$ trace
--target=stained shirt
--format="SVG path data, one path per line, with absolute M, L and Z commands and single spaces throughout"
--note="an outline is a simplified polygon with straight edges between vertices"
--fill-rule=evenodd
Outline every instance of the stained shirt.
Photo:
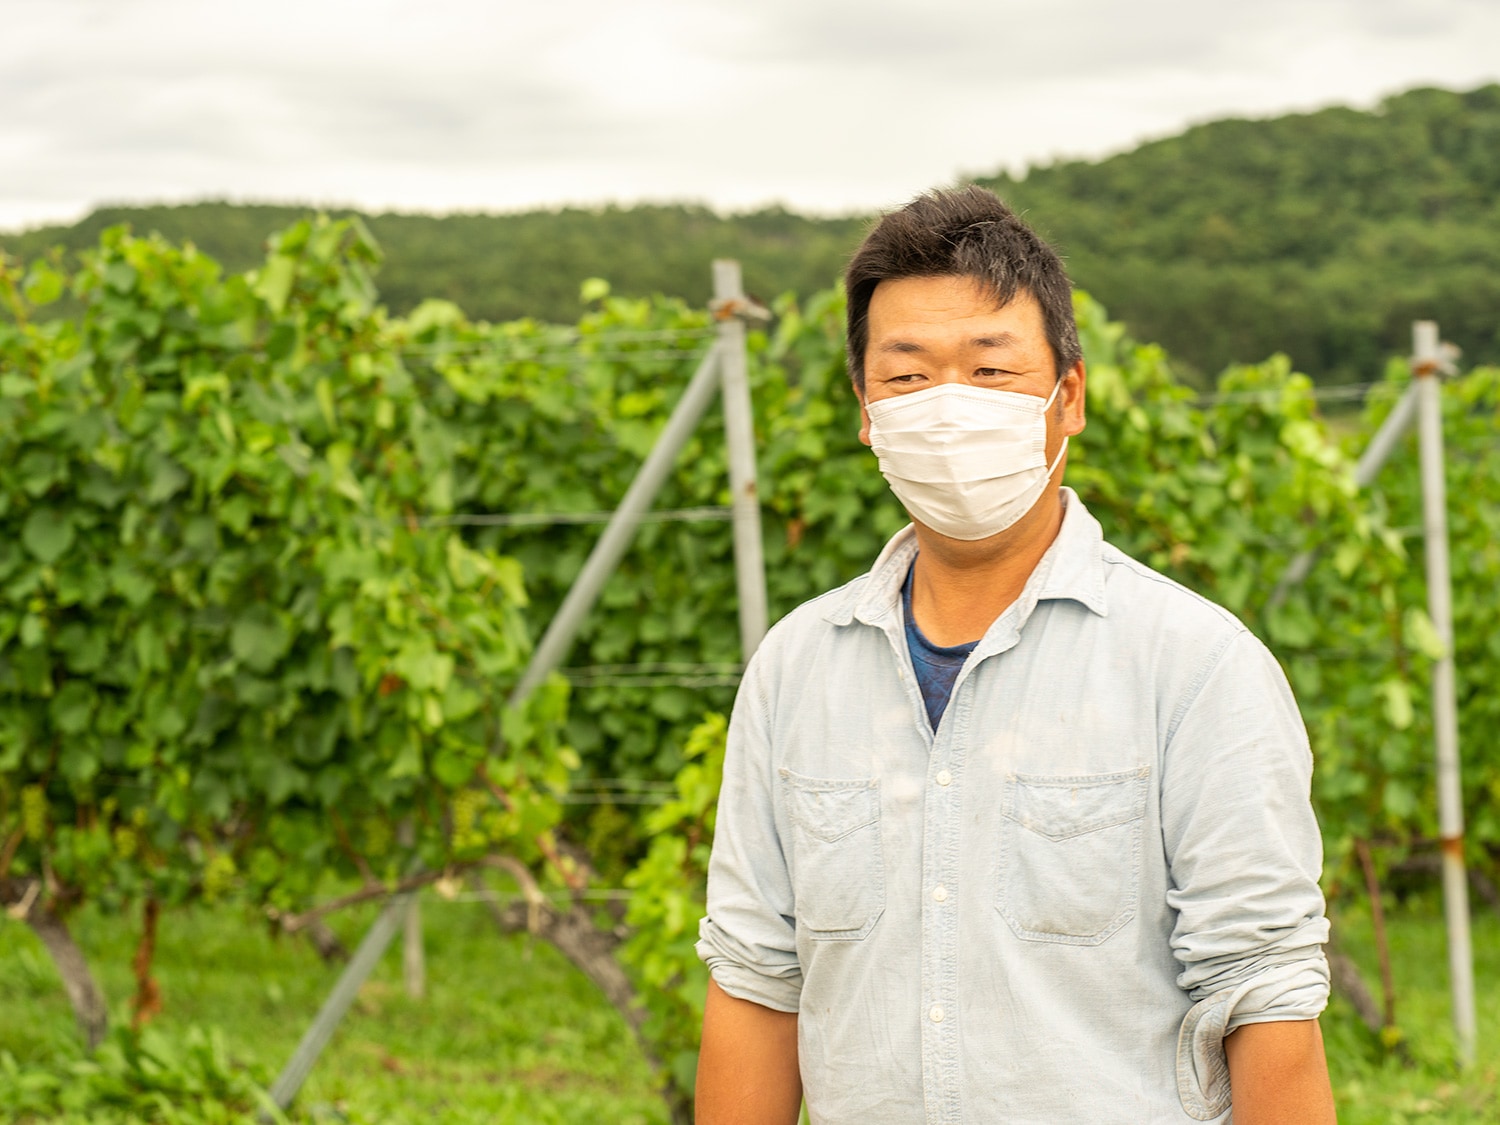
M 915 567 L 911 566 L 903 583 L 901 595 L 905 637 L 915 677 L 930 723 L 935 730 L 938 726 L 960 671 L 978 642 L 974 641 L 951 646 L 939 646 L 932 643 L 921 630 L 914 618 L 911 603 Z
M 748 667 L 734 706 L 698 953 L 726 993 L 798 1016 L 799 1064 L 814 1125 L 1228 1121 L 1231 1101 L 1222 1037 L 1244 1023 L 1316 1018 L 1328 999 L 1320 837 L 1309 803 L 1311 755 L 1296 704 L 1275 658 L 1229 613 L 1111 548 L 1077 497 L 1065 489 L 1062 529 L 1014 603 L 993 623 L 965 662 L 936 731 L 930 725 L 906 649 L 899 591 L 918 547 L 910 526 L 893 537 L 868 574 L 793 611 L 770 632 Z

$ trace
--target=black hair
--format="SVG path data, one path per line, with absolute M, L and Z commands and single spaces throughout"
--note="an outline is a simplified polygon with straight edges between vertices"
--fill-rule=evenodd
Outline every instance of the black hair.
M 1057 253 L 993 193 L 976 186 L 927 192 L 879 220 L 853 255 L 845 272 L 847 357 L 848 373 L 857 391 L 864 394 L 865 354 L 868 344 L 868 311 L 873 292 L 881 281 L 910 277 L 956 276 L 974 279 L 1002 308 L 1020 293 L 1030 294 L 1039 304 L 1059 379 L 1081 358 L 1070 283 Z

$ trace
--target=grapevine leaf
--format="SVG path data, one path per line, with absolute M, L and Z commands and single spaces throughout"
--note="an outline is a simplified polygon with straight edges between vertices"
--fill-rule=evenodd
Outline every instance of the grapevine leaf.
M 50 709 L 52 720 L 60 732 L 67 735 L 75 735 L 87 729 L 96 703 L 96 695 L 91 685 L 86 680 L 70 680 L 54 696 Z
M 42 507 L 34 510 L 27 518 L 22 528 L 21 537 L 23 545 L 43 564 L 55 563 L 73 544 L 75 535 L 72 523 L 68 515 L 49 507 Z
M 119 293 L 126 293 L 134 288 L 139 275 L 135 269 L 127 262 L 118 260 L 109 264 L 104 273 L 104 280 L 107 287 Z
M 254 292 L 265 301 L 273 313 L 279 314 L 284 311 L 295 279 L 297 263 L 295 258 L 281 253 L 272 256 L 260 272 L 254 286 Z
M 24 283 L 24 292 L 27 299 L 32 305 L 38 307 L 50 304 L 57 300 L 64 292 L 66 277 L 43 260 L 38 260 L 31 266 Z
M 1380 684 L 1380 691 L 1385 701 L 1385 711 L 1388 721 L 1398 730 L 1405 730 L 1412 724 L 1414 713 L 1410 685 L 1404 680 L 1392 678 L 1384 681 Z
M 1412 607 L 1407 610 L 1405 617 L 1405 627 L 1407 635 L 1420 653 L 1436 661 L 1445 655 L 1447 648 L 1428 614 L 1419 607 Z
M 230 633 L 230 646 L 235 656 L 256 672 L 269 672 L 286 652 L 291 642 L 290 632 L 282 622 L 267 606 L 257 606 L 250 609 L 234 623 Z

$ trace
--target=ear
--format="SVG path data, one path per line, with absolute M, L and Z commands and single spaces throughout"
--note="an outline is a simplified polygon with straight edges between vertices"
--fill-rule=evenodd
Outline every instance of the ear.
M 858 436 L 859 441 L 866 446 L 871 446 L 870 433 L 870 421 L 866 407 L 866 398 L 862 392 L 856 391 L 857 398 L 859 399 L 861 424 Z
M 1058 417 L 1063 435 L 1072 436 L 1082 432 L 1086 424 L 1085 408 L 1086 404 L 1086 374 L 1084 361 L 1080 358 L 1062 377 L 1058 393 Z

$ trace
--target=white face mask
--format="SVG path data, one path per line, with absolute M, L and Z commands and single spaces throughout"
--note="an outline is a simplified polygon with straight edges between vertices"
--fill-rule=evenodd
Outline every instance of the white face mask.
M 870 444 L 893 491 L 913 518 L 945 535 L 962 540 L 979 540 L 1008 529 L 1034 506 L 1067 448 L 1067 438 L 1050 466 L 1045 456 L 1046 412 L 1056 397 L 1059 380 L 1049 398 L 960 384 L 946 384 L 867 404 Z

